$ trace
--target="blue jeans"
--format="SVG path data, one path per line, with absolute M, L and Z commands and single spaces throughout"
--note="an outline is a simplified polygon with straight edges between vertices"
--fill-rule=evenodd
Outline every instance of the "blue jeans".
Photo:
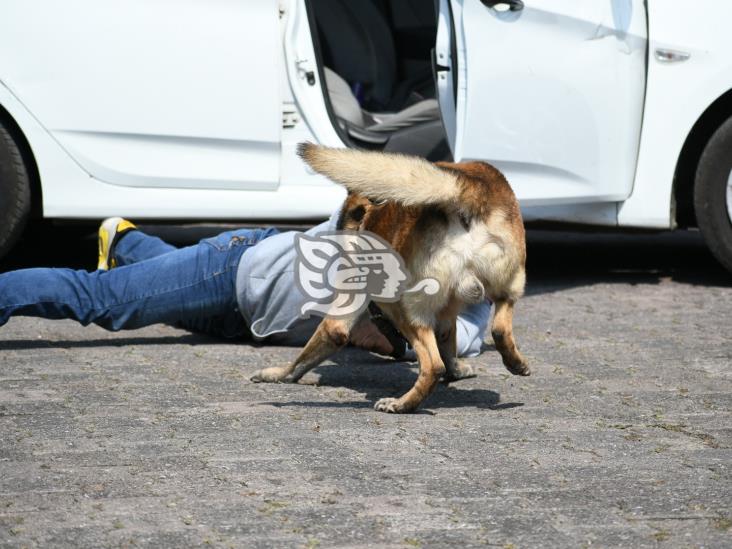
M 26 269 L 0 274 L 0 327 L 13 315 L 40 317 L 50 319 L 74 319 L 85 325 L 93 323 L 109 330 L 135 329 L 157 323 L 175 324 L 190 330 L 228 338 L 247 335 L 248 329 L 237 307 L 236 290 L 236 274 L 240 259 L 245 250 L 278 231 L 274 229 L 242 229 L 223 233 L 185 248 L 177 249 L 159 239 L 136 230 L 123 235 L 115 246 L 114 255 L 119 266 L 111 270 L 90 272 L 82 270 L 43 268 Z

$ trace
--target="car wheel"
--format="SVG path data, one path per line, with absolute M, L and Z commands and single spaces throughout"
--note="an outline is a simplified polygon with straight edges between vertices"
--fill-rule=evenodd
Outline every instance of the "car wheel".
M 696 172 L 694 192 L 694 207 L 698 225 L 704 239 L 711 252 L 728 271 L 732 272 L 732 118 L 724 123 L 711 137 L 703 152 Z
M 20 236 L 25 226 L 30 211 L 31 203 L 30 185 L 29 176 L 19 148 L 9 131 L 0 122 L 0 257 L 4 256 L 12 247 Z

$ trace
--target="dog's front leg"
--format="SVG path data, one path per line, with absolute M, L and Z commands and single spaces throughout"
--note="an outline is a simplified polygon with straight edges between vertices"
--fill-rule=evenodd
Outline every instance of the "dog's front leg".
M 315 332 L 294 362 L 286 366 L 265 368 L 259 371 L 250 379 L 254 382 L 288 382 L 295 383 L 308 372 L 345 345 L 348 341 L 351 328 L 363 317 L 349 317 L 337 318 L 327 317 L 322 320 Z
M 383 398 L 376 402 L 375 410 L 391 413 L 407 413 L 413 411 L 422 403 L 424 399 L 432 393 L 437 385 L 441 376 L 445 374 L 446 370 L 441 358 L 434 332 L 430 327 L 415 327 L 405 322 L 397 327 L 411 344 L 417 356 L 420 367 L 418 378 L 414 386 L 400 398 Z

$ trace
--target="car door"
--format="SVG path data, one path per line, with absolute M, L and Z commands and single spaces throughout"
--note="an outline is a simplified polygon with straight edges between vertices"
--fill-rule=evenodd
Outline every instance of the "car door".
M 176 187 L 259 190 L 276 188 L 279 182 L 281 115 L 281 50 L 277 0 L 127 0 L 118 3 L 92 0 L 6 0 L 0 20 L 0 60 L 4 82 L 60 144 L 91 176 L 109 184 L 146 187 Z
M 642 118 L 646 67 L 646 12 L 643 0 L 533 0 L 500 2 L 485 0 L 440 0 L 440 13 L 435 56 L 438 98 L 456 160 L 487 160 L 505 173 L 521 202 L 525 206 L 620 201 L 630 196 L 635 171 Z

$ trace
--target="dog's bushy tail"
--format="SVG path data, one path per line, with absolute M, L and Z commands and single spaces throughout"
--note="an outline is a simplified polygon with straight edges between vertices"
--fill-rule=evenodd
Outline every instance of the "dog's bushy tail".
M 457 175 L 439 167 L 422 158 L 399 154 L 336 148 L 329 148 L 305 142 L 298 145 L 298 155 L 316 171 L 341 184 L 351 191 L 361 194 L 374 201 L 395 201 L 407 206 L 432 205 L 444 205 L 457 202 L 460 192 Z

